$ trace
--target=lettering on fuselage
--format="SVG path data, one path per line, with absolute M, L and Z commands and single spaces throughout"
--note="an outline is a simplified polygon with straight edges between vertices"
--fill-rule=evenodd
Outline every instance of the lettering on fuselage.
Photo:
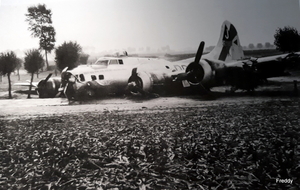
M 187 67 L 187 65 L 174 65 L 174 71 L 185 71 Z

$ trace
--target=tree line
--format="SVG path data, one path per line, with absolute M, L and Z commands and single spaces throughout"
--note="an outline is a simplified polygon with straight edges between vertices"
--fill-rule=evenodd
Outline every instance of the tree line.
M 65 42 L 60 46 L 58 48 L 54 48 L 56 43 L 55 37 L 56 33 L 54 28 L 52 25 L 52 13 L 51 9 L 47 9 L 45 4 L 29 7 L 27 12 L 29 13 L 25 14 L 29 27 L 28 29 L 32 32 L 31 35 L 33 37 L 39 38 L 39 50 L 44 52 L 47 69 L 49 69 L 48 57 L 47 54 L 52 52 L 53 49 L 55 49 L 55 53 L 56 55 L 55 60 L 57 67 L 60 71 L 67 66 L 73 68 L 77 66 L 79 61 L 86 65 L 88 56 L 87 54 L 82 53 L 82 49 L 80 45 L 75 42 Z
M 39 4 L 36 6 L 32 6 L 28 8 L 28 12 L 25 16 L 29 26 L 28 30 L 32 31 L 31 36 L 34 37 L 39 38 L 39 49 L 32 49 L 25 52 L 24 67 L 27 72 L 31 74 L 31 78 L 30 83 L 32 84 L 34 74 L 39 72 L 46 64 L 47 70 L 49 69 L 48 56 L 47 55 L 55 49 L 55 57 L 56 67 L 60 72 L 66 67 L 73 69 L 79 65 L 79 61 L 83 64 L 87 64 L 88 55 L 83 53 L 80 45 L 76 42 L 65 42 L 61 45 L 55 48 L 55 36 L 56 34 L 55 29 L 52 24 L 52 13 L 51 9 L 47 9 L 45 4 Z M 287 26 L 287 27 L 277 29 L 274 36 L 274 44 L 277 50 L 284 52 L 294 52 L 300 50 L 300 33 L 295 28 Z M 11 91 L 11 83 L 10 76 L 13 71 L 18 70 L 22 65 L 22 60 L 16 56 L 16 54 L 12 51 L 0 53 L 0 75 L 6 75 L 8 79 L 8 84 L 9 98 L 12 98 Z M 45 61 L 41 52 L 44 51 L 45 57 Z M 266 43 L 265 46 L 270 45 Z M 262 47 L 262 44 L 258 45 Z
M 300 49 L 300 35 L 296 28 L 288 26 L 282 28 L 278 28 L 275 32 L 274 37 L 274 44 L 277 50 L 278 50 L 282 52 L 290 52 L 288 53 L 299 51 Z M 272 45 L 268 42 L 267 41 L 263 47 L 263 44 L 262 43 L 258 43 L 256 46 L 252 43 L 251 42 L 248 46 L 249 49 L 254 49 L 255 47 L 259 49 L 264 48 L 262 47 L 269 48 L 270 48 L 274 45 Z
M 52 18 L 51 20 L 52 13 L 50 9 L 47 9 L 45 4 L 41 5 L 29 7 L 28 9 L 28 13 L 24 15 L 26 16 L 26 21 L 30 24 L 28 29 L 32 32 L 31 36 L 39 38 L 39 49 L 31 49 L 25 52 L 24 65 L 24 69 L 31 75 L 30 84 L 33 82 L 34 74 L 42 70 L 46 62 L 47 70 L 49 69 L 49 65 L 47 55 L 50 52 L 55 49 L 55 55 L 56 68 L 61 72 L 66 66 L 70 69 L 74 68 L 79 65 L 79 62 L 83 64 L 87 64 L 88 55 L 82 53 L 82 49 L 80 45 L 76 42 L 65 42 L 61 45 L 56 48 L 54 48 L 56 42 L 55 37 L 56 33 L 54 28 L 52 25 Z M 20 80 L 19 69 L 21 68 L 23 60 L 17 57 L 13 51 L 0 53 L 0 75 L 7 76 L 8 80 L 8 84 L 9 98 L 12 98 L 11 89 L 11 81 L 10 77 L 12 72 L 16 70 L 18 71 L 19 80 Z M 42 51 L 44 51 L 45 59 L 42 54 Z

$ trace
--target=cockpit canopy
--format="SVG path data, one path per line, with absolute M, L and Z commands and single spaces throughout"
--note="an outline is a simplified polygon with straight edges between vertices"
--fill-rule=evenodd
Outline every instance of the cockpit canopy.
M 113 65 L 123 65 L 123 60 L 121 59 L 99 59 L 93 64 L 96 65 L 104 66 Z

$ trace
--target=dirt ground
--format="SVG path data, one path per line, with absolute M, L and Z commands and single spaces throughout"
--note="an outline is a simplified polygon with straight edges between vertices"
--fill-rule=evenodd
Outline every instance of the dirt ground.
M 71 104 L 64 98 L 40 99 L 33 98 L 31 99 L 8 99 L 0 100 L 0 117 L 8 119 L 12 119 L 16 117 L 33 117 L 42 116 L 61 115 L 73 113 L 95 112 L 96 113 L 119 112 L 125 113 L 148 112 L 161 112 L 174 109 L 185 108 L 191 107 L 192 108 L 205 108 L 211 106 L 224 105 L 222 104 L 240 106 L 238 105 L 256 104 L 266 102 L 273 100 L 291 101 L 298 100 L 298 97 L 280 96 L 266 97 L 268 96 L 238 96 L 236 95 L 232 97 L 221 97 L 214 100 L 206 100 L 199 96 L 179 97 L 163 97 L 147 100 L 138 100 L 123 98 L 110 98 L 102 100 L 98 100 L 87 102 L 81 104 L 76 102 Z
M 151 99 L 138 99 L 122 97 L 108 97 L 105 99 L 80 103 L 76 102 L 71 104 L 64 98 L 39 99 L 37 95 L 31 95 L 32 99 L 27 99 L 27 94 L 22 93 L 18 93 L 18 91 L 23 91 L 28 89 L 28 87 L 12 85 L 12 89 L 13 99 L 8 99 L 7 84 L 6 77 L 3 77 L 0 87 L 0 115 L 4 118 L 9 118 L 17 116 L 28 117 L 32 117 L 43 115 L 45 115 L 91 112 L 107 112 L 116 111 L 120 112 L 161 111 L 183 107 L 203 107 L 224 104 L 234 104 L 238 105 L 243 104 L 250 104 L 269 101 L 275 99 L 280 99 L 291 101 L 299 97 L 294 92 L 295 89 L 293 81 L 300 81 L 299 75 L 294 75 L 286 77 L 271 78 L 269 84 L 259 87 L 253 94 L 249 94 L 240 90 L 236 91 L 234 94 L 225 92 L 231 88 L 227 86 L 215 87 L 210 90 L 213 92 L 214 97 L 213 99 L 201 96 L 162 97 Z M 25 71 L 21 71 L 21 80 L 19 81 L 16 75 L 12 74 L 12 84 L 25 81 L 29 76 Z M 35 74 L 34 81 L 38 81 L 47 76 L 50 72 L 44 72 L 39 75 L 38 79 Z

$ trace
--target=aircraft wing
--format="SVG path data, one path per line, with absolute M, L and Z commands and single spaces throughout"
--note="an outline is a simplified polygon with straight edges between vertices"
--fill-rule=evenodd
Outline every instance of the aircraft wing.
M 295 52 L 297 53 L 284 54 L 272 56 L 257 58 L 252 58 L 244 60 L 243 60 L 225 64 L 227 68 L 235 67 L 239 67 L 248 70 L 246 69 L 252 70 L 259 74 L 261 78 L 266 78 L 284 76 L 289 75 L 287 74 L 286 69 L 295 67 L 296 65 L 300 63 L 300 52 Z
M 22 83 L 14 83 L 14 86 L 28 86 L 29 87 L 30 86 L 30 82 L 24 82 Z M 32 82 L 31 86 L 33 87 L 37 87 L 38 83 L 39 82 Z
M 238 89 L 252 90 L 258 86 L 264 84 L 267 80 L 265 79 L 269 78 L 287 76 L 291 74 L 286 69 L 291 69 L 296 67 L 300 62 L 300 54 L 298 51 L 297 53 L 287 54 L 258 58 L 238 61 L 226 64 L 225 70 L 223 78 L 226 84 L 228 84 Z

